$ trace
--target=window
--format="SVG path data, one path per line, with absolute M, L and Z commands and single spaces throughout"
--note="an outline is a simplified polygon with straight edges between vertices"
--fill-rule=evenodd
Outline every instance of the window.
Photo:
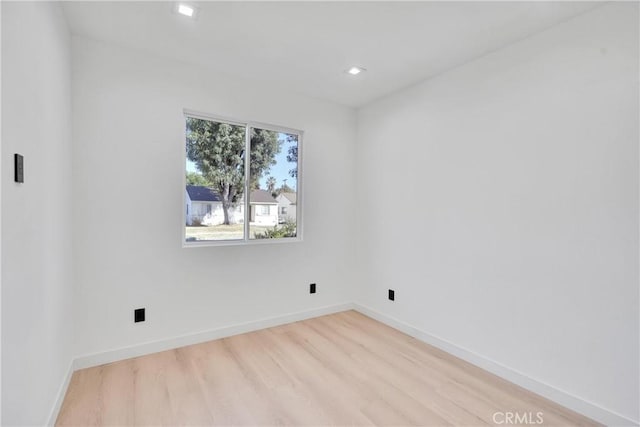
M 187 212 L 184 223 L 184 240 L 186 245 L 198 245 L 225 242 L 253 242 L 300 240 L 300 208 L 295 210 L 296 215 L 288 215 L 286 219 L 278 218 L 278 196 L 285 195 L 288 200 L 298 201 L 300 189 L 299 183 L 301 136 L 302 132 L 269 125 L 258 125 L 214 118 L 202 114 L 186 112 L 185 159 L 185 203 L 194 206 L 192 215 Z M 206 212 L 196 211 L 195 205 L 206 206 Z

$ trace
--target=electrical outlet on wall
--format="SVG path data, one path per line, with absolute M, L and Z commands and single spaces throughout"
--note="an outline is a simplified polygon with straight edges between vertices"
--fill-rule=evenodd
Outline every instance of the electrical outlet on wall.
M 316 283 L 311 283 L 309 287 L 309 290 L 310 294 L 315 294 L 316 292 Z
M 395 291 L 391 289 L 389 289 L 388 292 L 388 299 L 392 301 L 396 300 L 395 299 Z
M 145 321 L 145 308 L 134 309 L 134 322 L 136 323 Z

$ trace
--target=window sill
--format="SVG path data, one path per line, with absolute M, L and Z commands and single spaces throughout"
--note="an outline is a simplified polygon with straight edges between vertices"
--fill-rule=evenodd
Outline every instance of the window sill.
M 299 243 L 303 241 L 302 237 L 296 237 L 294 238 L 284 238 L 262 239 L 240 240 L 230 240 L 208 241 L 193 241 L 191 242 L 183 241 L 182 246 L 184 248 L 218 247 L 233 246 L 242 246 L 265 245 L 276 244 Z

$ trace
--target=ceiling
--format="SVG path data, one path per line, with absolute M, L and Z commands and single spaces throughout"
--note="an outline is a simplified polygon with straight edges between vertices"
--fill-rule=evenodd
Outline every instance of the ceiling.
M 175 2 L 64 2 L 64 8 L 72 33 L 154 53 L 158 55 L 204 66 L 213 70 L 353 107 L 359 106 L 430 77 L 561 22 L 600 4 L 591 2 L 211 2 L 188 3 L 197 6 L 196 20 L 174 13 Z M 368 70 L 355 77 L 344 72 L 354 64 Z

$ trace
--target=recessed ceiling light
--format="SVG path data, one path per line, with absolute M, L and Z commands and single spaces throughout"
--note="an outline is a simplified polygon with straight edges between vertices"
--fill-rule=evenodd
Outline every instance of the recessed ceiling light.
M 352 67 L 348 70 L 347 71 L 349 74 L 354 75 L 360 74 L 361 72 L 366 71 L 364 68 L 353 66 L 355 67 Z
M 195 12 L 195 8 L 191 6 L 184 4 L 178 4 L 177 11 L 178 13 L 188 17 L 193 17 Z

